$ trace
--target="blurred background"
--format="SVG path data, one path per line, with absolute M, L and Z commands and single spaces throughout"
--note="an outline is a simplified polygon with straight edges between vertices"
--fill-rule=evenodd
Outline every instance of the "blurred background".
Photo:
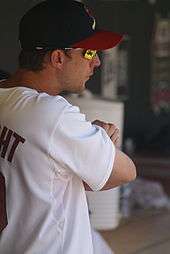
M 112 110 L 116 117 L 115 121 L 121 129 L 121 148 L 130 155 L 136 163 L 138 176 L 136 181 L 120 188 L 112 194 L 107 193 L 108 203 L 96 203 L 99 199 L 88 194 L 89 203 L 93 226 L 100 232 L 116 254 L 159 253 L 170 254 L 170 235 L 169 230 L 170 222 L 169 203 L 170 191 L 170 0 L 84 0 L 83 2 L 89 6 L 97 21 L 97 27 L 107 29 L 124 34 L 124 39 L 118 47 L 104 52 L 99 52 L 102 64 L 93 77 L 87 84 L 88 94 L 73 100 L 88 114 L 91 109 L 86 105 L 93 105 L 94 115 L 90 115 L 89 118 L 100 112 L 109 117 Z M 0 48 L 0 78 L 5 78 L 8 73 L 14 72 L 17 67 L 17 58 L 20 48 L 17 39 L 19 20 L 26 10 L 40 1 L 36 0 L 18 0 L 12 1 L 6 0 L 1 3 L 0 14 L 0 29 L 1 33 Z M 112 204 L 111 199 L 116 207 L 108 208 L 107 204 Z M 100 214 L 101 207 L 105 209 Z M 117 220 L 112 224 L 110 220 Z M 104 195 L 103 199 L 107 200 Z M 99 216 L 97 220 L 95 216 Z

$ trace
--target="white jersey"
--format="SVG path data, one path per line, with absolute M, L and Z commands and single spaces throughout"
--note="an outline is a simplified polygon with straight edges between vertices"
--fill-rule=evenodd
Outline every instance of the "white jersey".
M 83 180 L 95 191 L 99 190 L 104 186 L 110 175 L 112 170 L 115 151 L 115 147 L 104 130 L 100 127 L 93 125 L 85 119 L 84 115 L 80 113 L 79 108 L 71 105 L 62 96 L 50 96 L 45 93 L 39 93 L 35 90 L 23 87 L 4 89 L 0 87 L 0 175 L 5 177 L 6 193 L 6 204 L 8 224 L 0 235 L 0 253 L 7 254 L 93 254 L 93 247 L 90 222 L 86 197 Z

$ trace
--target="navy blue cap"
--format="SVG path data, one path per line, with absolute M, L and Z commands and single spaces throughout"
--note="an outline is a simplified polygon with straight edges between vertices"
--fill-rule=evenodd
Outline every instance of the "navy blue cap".
M 70 0 L 71 1 L 65 0 L 61 1 L 55 0 L 48 0 L 40 3 L 35 6 L 26 13 L 22 18 L 20 22 L 19 29 L 19 39 L 21 46 L 21 48 L 28 51 L 32 50 L 36 50 L 48 48 L 50 49 L 61 48 L 80 48 L 89 49 L 102 50 L 114 47 L 121 41 L 123 36 L 119 34 L 110 31 L 100 30 L 96 29 L 96 23 L 95 18 L 91 15 L 89 11 L 84 4 L 79 2 Z

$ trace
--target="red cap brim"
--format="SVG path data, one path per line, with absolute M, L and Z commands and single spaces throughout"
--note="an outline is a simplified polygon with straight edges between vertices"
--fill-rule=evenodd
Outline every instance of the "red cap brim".
M 122 35 L 108 31 L 101 30 L 97 30 L 96 32 L 89 37 L 79 42 L 72 45 L 72 47 L 77 48 L 89 49 L 98 50 L 103 50 L 115 47 L 123 38 L 123 35 Z

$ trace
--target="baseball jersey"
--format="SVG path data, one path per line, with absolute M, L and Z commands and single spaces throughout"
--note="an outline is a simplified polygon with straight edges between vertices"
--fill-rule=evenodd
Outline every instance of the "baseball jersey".
M 72 105 L 65 99 L 61 96 L 51 96 L 45 93 L 39 93 L 33 89 L 22 87 L 16 87 L 12 88 L 0 88 L 0 178 L 4 180 L 6 192 L 5 202 L 8 224 L 0 234 L 0 253 L 7 254 L 93 254 L 92 236 L 85 190 L 83 183 L 84 180 L 94 191 L 100 190 L 106 183 L 111 173 L 113 165 L 115 153 L 115 147 L 105 131 L 99 127 L 86 120 L 85 115 L 81 113 L 78 107 Z

